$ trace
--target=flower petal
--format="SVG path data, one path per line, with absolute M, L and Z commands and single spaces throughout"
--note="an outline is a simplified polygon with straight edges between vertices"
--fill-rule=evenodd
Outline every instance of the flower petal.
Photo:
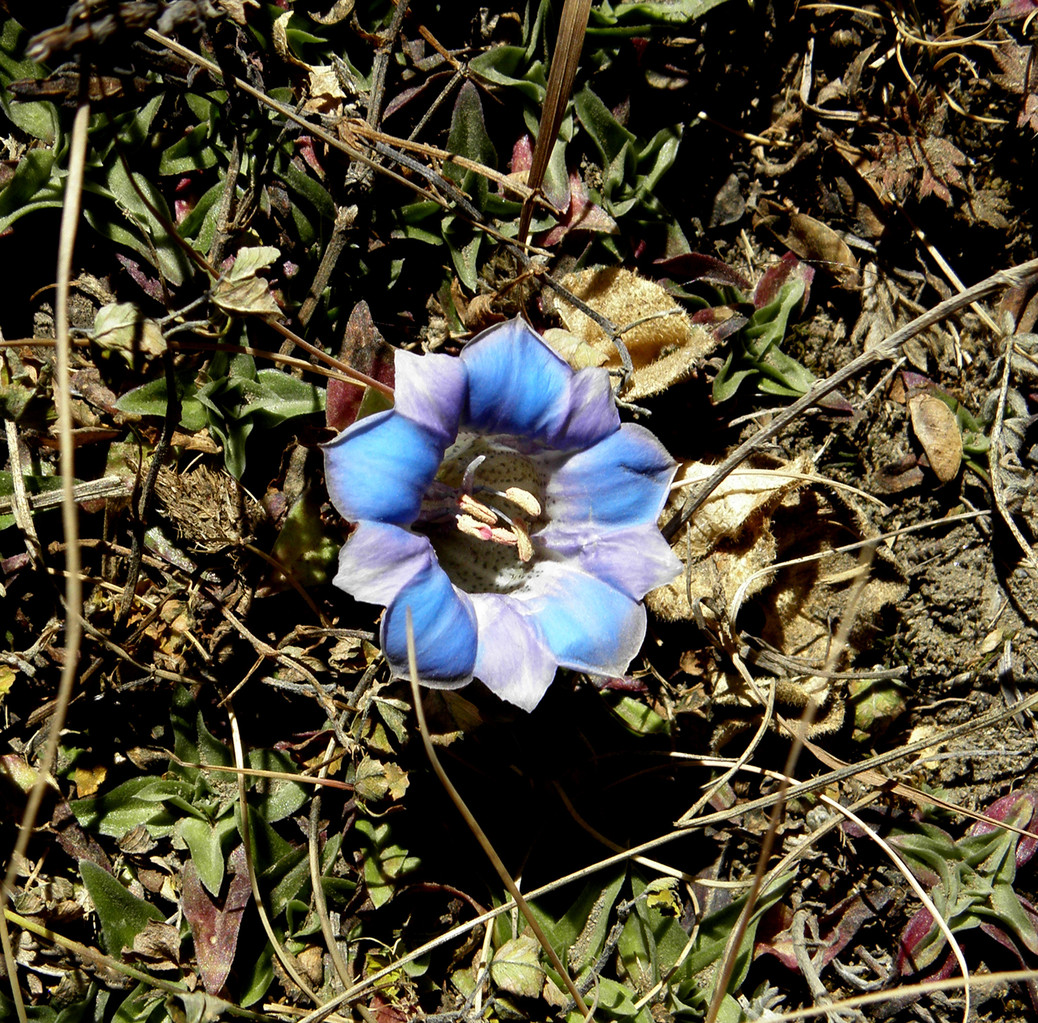
M 608 370 L 600 368 L 585 368 L 575 372 L 571 378 L 567 400 L 567 415 L 554 434 L 549 440 L 552 445 L 560 450 L 588 448 L 620 428 L 620 419 L 613 394 Z
M 558 663 L 538 629 L 522 612 L 522 605 L 511 597 L 489 593 L 479 593 L 471 596 L 478 624 L 479 646 L 474 673 L 485 685 L 503 699 L 529 712 L 535 708 L 554 679 Z
M 396 411 L 436 434 L 445 446 L 449 446 L 457 435 L 460 416 L 464 407 L 467 384 L 466 370 L 460 359 L 448 355 L 431 353 L 420 356 L 411 352 L 397 351 L 395 357 L 395 407 Z
M 551 525 L 536 535 L 536 539 L 547 549 L 570 561 L 584 572 L 604 581 L 633 599 L 639 600 L 649 591 L 672 581 L 681 571 L 682 563 L 653 523 L 610 532 L 587 544 L 578 531 Z
M 367 417 L 355 423 L 324 447 L 328 490 L 333 503 L 343 517 L 351 521 L 370 520 L 406 525 L 415 519 L 419 512 L 423 493 L 436 474 L 446 446 L 428 429 L 403 416 L 394 409 Z
M 586 545 L 614 529 L 655 523 L 663 507 L 677 466 L 653 434 L 638 425 L 626 424 L 587 450 L 575 453 L 550 472 L 546 495 L 546 513 L 549 521 L 563 523 L 575 530 L 583 530 Z
M 469 388 L 466 424 L 484 432 L 513 434 L 536 440 L 547 440 L 565 422 L 572 369 L 558 356 L 519 318 L 494 326 L 480 334 L 463 349 L 460 357 L 468 373 Z
M 419 681 L 425 685 L 440 688 L 457 688 L 471 682 L 477 653 L 477 622 L 470 598 L 454 586 L 438 563 L 429 544 L 423 566 L 391 602 L 384 616 L 381 629 L 382 648 L 395 676 L 409 677 L 407 646 L 407 609 L 411 610 Z
M 561 666 L 607 675 L 623 675 L 641 646 L 646 631 L 646 612 L 641 604 L 604 582 L 566 563 L 546 561 L 532 569 L 522 597 L 523 611 L 542 634 L 549 648 Z
M 361 522 L 340 551 L 338 571 L 333 581 L 334 585 L 348 593 L 357 600 L 375 604 L 388 605 L 397 595 L 427 564 L 430 557 L 434 557 L 429 539 L 394 525 L 375 522 Z

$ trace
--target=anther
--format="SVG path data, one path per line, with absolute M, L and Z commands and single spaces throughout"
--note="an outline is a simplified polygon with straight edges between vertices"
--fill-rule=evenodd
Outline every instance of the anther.
M 490 508 L 477 500 L 467 493 L 463 493 L 458 496 L 458 506 L 468 515 L 492 527 L 498 520 L 498 514 Z
M 469 535 L 481 540 L 487 541 L 495 539 L 493 535 L 497 530 L 469 515 L 461 513 L 456 516 L 457 529 L 464 534 Z
M 524 489 L 515 486 L 506 488 L 502 496 L 523 511 L 531 518 L 536 519 L 542 514 L 542 505 L 532 493 Z
M 520 520 L 516 519 L 511 524 L 513 533 L 517 544 L 517 553 L 521 563 L 527 563 L 533 558 L 534 552 L 534 548 L 524 524 Z

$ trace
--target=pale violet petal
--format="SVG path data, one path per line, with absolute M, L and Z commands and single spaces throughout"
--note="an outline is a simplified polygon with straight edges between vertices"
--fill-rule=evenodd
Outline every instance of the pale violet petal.
M 549 521 L 563 524 L 571 529 L 585 531 L 586 543 L 614 529 L 655 523 L 662 510 L 677 466 L 655 436 L 643 427 L 633 424 L 626 424 L 585 451 L 579 451 L 563 461 L 551 473 L 546 492 L 546 513 Z
M 467 376 L 464 365 L 458 357 L 435 353 L 420 355 L 404 351 L 397 351 L 395 357 L 395 407 L 396 411 L 433 432 L 447 445 L 453 442 L 457 434 L 460 416 L 465 403 Z
M 523 614 L 529 618 L 541 634 L 560 666 L 606 675 L 623 675 L 640 648 L 646 631 L 646 612 L 641 604 L 608 584 L 564 562 L 544 561 L 532 568 L 522 593 L 516 591 L 512 596 L 523 603 Z
M 481 593 L 470 596 L 478 623 L 479 645 L 474 675 L 501 698 L 527 711 L 533 711 L 554 679 L 558 664 L 544 638 L 530 620 L 524 616 L 522 604 L 512 597 L 489 593 Z
M 494 326 L 480 334 L 463 349 L 460 357 L 468 373 L 469 389 L 465 424 L 483 432 L 511 434 L 534 440 L 548 440 L 559 431 L 567 417 L 572 369 L 557 355 L 519 318 Z
M 418 515 L 424 492 L 435 476 L 446 446 L 428 429 L 399 414 L 395 409 L 360 419 L 324 447 L 327 486 L 332 502 L 343 517 L 351 521 L 370 520 L 407 525 Z
M 682 563 L 653 523 L 609 532 L 588 543 L 579 531 L 564 525 L 551 524 L 535 535 L 535 540 L 546 549 L 570 561 L 584 572 L 608 583 L 634 599 L 641 599 L 649 591 L 673 581 L 682 569 Z
M 340 551 L 338 571 L 333 581 L 334 585 L 348 593 L 357 600 L 373 604 L 388 605 L 396 596 L 435 556 L 428 538 L 394 525 L 375 522 L 361 522 Z
M 427 562 L 399 593 L 386 610 L 381 629 L 382 648 L 395 676 L 409 677 L 407 646 L 407 611 L 411 611 L 419 681 L 424 684 L 444 688 L 460 687 L 471 681 L 477 653 L 477 623 L 470 597 L 454 586 L 436 560 L 430 549 Z
M 595 367 L 578 370 L 571 376 L 565 419 L 547 440 L 559 450 L 583 449 L 590 447 L 620 428 L 620 419 L 613 394 L 610 376 L 605 369 Z

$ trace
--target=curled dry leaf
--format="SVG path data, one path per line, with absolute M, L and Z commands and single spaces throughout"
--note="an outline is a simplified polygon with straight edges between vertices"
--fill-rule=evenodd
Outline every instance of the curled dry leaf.
M 809 464 L 805 457 L 784 465 L 737 470 L 722 481 L 675 539 L 673 548 L 682 560 L 692 565 L 691 590 L 693 600 L 723 597 L 726 612 L 738 590 L 745 585 L 744 599 L 753 596 L 767 584 L 769 575 L 755 575 L 775 561 L 776 545 L 770 524 L 775 508 L 793 491 L 802 485 L 797 476 L 806 472 Z M 687 597 L 686 580 L 684 575 L 674 582 L 650 592 L 646 599 L 648 606 L 660 617 L 673 621 L 693 618 L 693 613 Z M 680 466 L 674 484 L 700 485 L 711 475 L 716 466 L 689 461 Z M 671 502 L 679 505 L 684 496 L 683 489 L 674 491 Z
M 947 483 L 957 476 L 962 462 L 963 450 L 962 436 L 955 416 L 948 404 L 932 394 L 917 394 L 908 399 L 908 406 L 913 430 L 927 455 L 931 468 L 941 483 Z
M 849 289 L 860 288 L 859 266 L 850 249 L 839 233 L 819 220 L 788 207 L 763 199 L 758 208 L 756 223 L 765 225 L 791 251 L 803 260 L 823 266 L 832 272 L 840 286 Z
M 622 330 L 622 340 L 630 352 L 634 371 L 624 396 L 634 400 L 657 394 L 692 374 L 718 343 L 711 331 L 692 323 L 687 314 L 661 285 L 626 269 L 613 267 L 591 269 L 568 275 L 562 279 L 563 286 Z M 600 326 L 584 313 L 562 299 L 557 299 L 557 309 L 567 331 L 576 338 L 556 349 L 569 361 L 571 353 L 578 361 L 570 361 L 575 368 L 593 364 L 588 348 L 604 356 L 600 364 L 612 369 L 620 368 L 621 363 L 615 347 Z M 555 346 L 559 343 L 558 331 L 547 340 Z M 624 330 L 632 322 L 638 325 Z
M 737 631 L 740 609 L 758 596 L 767 610 L 759 638 L 773 657 L 761 659 L 753 674 L 802 675 L 801 680 L 776 679 L 776 696 L 782 705 L 799 708 L 809 696 L 831 706 L 823 718 L 826 728 L 841 726 L 843 701 L 824 674 L 811 675 L 822 667 L 845 671 L 871 644 L 883 608 L 901 599 L 906 589 L 902 573 L 885 547 L 879 546 L 870 566 L 860 566 L 858 551 L 835 554 L 835 549 L 876 534 L 866 518 L 844 494 L 806 482 L 799 476 L 809 471 L 810 459 L 802 456 L 786 464 L 744 469 L 723 481 L 674 541 L 673 550 L 691 565 L 688 575 L 692 600 L 703 600 Z M 706 682 L 715 701 L 751 706 L 759 702 L 735 671 L 724 662 L 706 670 Z M 668 620 L 692 619 L 684 575 L 674 583 L 650 592 L 645 601 L 654 612 Z M 835 624 L 847 615 L 854 616 L 846 648 L 834 659 L 832 645 Z M 689 462 L 679 469 L 678 480 L 703 481 L 714 471 L 712 466 Z M 855 606 L 849 603 L 863 571 L 869 575 Z M 796 564 L 778 565 L 820 553 L 826 556 Z M 677 507 L 684 495 L 677 489 L 670 502 Z

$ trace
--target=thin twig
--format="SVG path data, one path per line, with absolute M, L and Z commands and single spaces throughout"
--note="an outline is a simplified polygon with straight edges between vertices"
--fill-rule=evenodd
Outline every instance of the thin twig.
M 70 364 L 69 297 L 72 261 L 80 211 L 90 113 L 88 96 L 89 66 L 84 58 L 80 68 L 80 96 L 72 130 L 59 241 L 55 311 L 56 359 L 54 387 L 60 449 L 59 463 L 62 480 L 62 520 L 65 543 L 65 649 L 53 718 L 49 727 L 46 743 L 38 764 L 36 779 L 28 796 L 14 848 L 8 862 L 0 895 L 0 907 L 5 909 L 23 856 L 33 833 L 36 819 L 43 797 L 49 785 L 69 702 L 77 673 L 82 636 L 81 616 L 82 606 L 81 562 L 79 542 L 78 513 L 74 492 L 74 455 L 70 385 Z M 9 983 L 20 1023 L 26 1023 L 26 1014 L 16 970 L 10 969 Z M 6 953 L 11 949 L 5 914 L 0 924 L 0 937 Z
M 311 883 L 315 908 L 329 954 L 338 977 L 344 988 L 348 988 L 352 983 L 352 977 L 339 949 L 338 939 L 332 928 L 322 884 L 318 843 L 318 829 L 321 807 L 321 787 L 317 786 L 312 796 L 308 825 L 309 830 L 308 843 Z M 329 741 L 324 762 L 319 769 L 318 778 L 325 782 L 330 767 L 334 762 L 331 758 L 336 745 L 336 741 L 333 736 Z

